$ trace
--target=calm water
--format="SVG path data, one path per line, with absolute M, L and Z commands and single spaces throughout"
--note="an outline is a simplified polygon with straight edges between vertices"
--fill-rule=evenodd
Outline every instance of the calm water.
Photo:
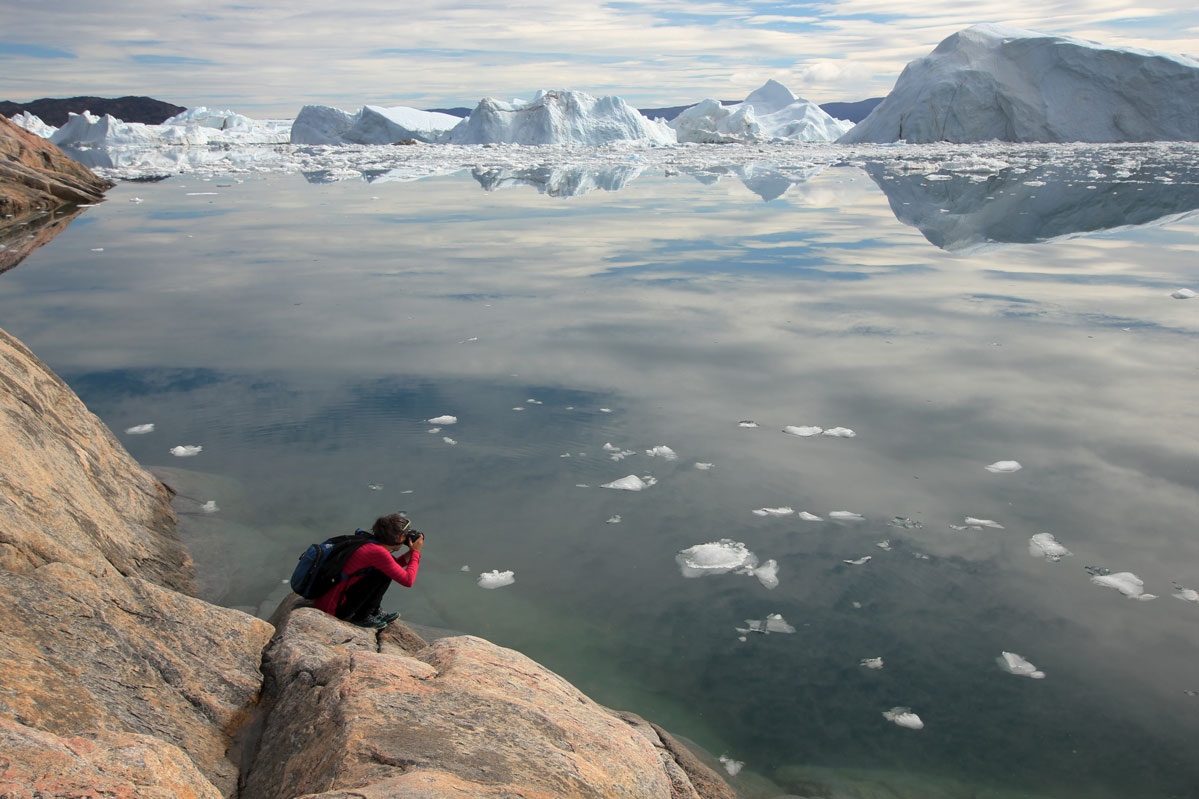
M 1199 797 L 1199 604 L 1175 599 L 1176 586 L 1198 588 L 1199 300 L 1171 299 L 1172 290 L 1199 287 L 1199 192 L 1192 159 L 1158 162 L 1133 148 L 1092 174 L 1077 164 L 971 177 L 872 161 L 799 173 L 711 168 L 634 173 L 468 172 L 413 182 L 323 182 L 328 174 L 126 183 L 0 282 L 0 323 L 63 376 L 144 465 L 167 468 L 207 599 L 267 615 L 303 546 L 402 508 L 429 534 L 417 587 L 391 589 L 386 604 L 408 620 L 481 635 L 535 657 L 607 705 L 632 710 L 746 766 L 735 780 L 750 793 L 819 795 L 812 779 L 856 784 L 859 795 L 1109 797 Z M 686 578 L 675 558 L 682 549 L 727 538 L 778 564 L 778 587 L 736 572 Z M 1157 600 L 1141 602 L 1091 582 L 1087 567 L 1135 573 Z M 1047 531 L 1074 554 L 1056 563 L 1029 555 L 1029 537 Z M 1006 650 L 1029 659 L 1045 679 L 1006 674 L 995 661 Z M 790 425 L 852 428 L 854 438 L 786 435 Z M 512 569 L 516 583 L 492 592 L 475 585 L 479 573 Z M 910 707 L 926 726 L 905 730 L 882 716 L 894 706 Z M 641 493 L 600 487 L 632 473 L 657 480 Z M 779 613 L 795 633 L 737 631 Z M 825 521 L 752 513 L 787 506 Z M 459 419 L 434 433 L 426 420 L 446 413 Z M 1012 474 L 983 468 L 1004 459 L 1024 466 Z M 171 457 L 174 445 L 203 446 L 193 458 Z M 673 461 L 645 453 L 661 444 L 678 453 Z M 830 520 L 830 511 L 855 511 L 864 521 Z M 960 529 L 968 516 L 1002 525 Z M 634 452 L 617 462 L 605 445 Z M 151 434 L 121 432 L 151 422 Z

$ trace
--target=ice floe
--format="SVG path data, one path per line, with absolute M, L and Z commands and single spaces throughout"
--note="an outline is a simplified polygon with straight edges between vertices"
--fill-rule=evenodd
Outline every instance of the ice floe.
M 515 583 L 514 572 L 510 570 L 506 571 L 493 570 L 488 572 L 484 572 L 479 575 L 477 579 L 477 584 L 481 587 L 487 589 L 494 589 L 510 585 Z
M 988 465 L 985 468 L 989 471 L 995 473 L 1010 473 L 1018 471 L 1023 468 L 1019 462 L 1014 460 L 1001 460 Z
M 833 511 L 828 513 L 828 518 L 843 521 L 864 521 L 865 517 L 859 513 L 848 511 Z
M 147 423 L 133 426 L 125 429 L 125 434 L 138 435 L 147 434 L 155 430 L 155 423 Z
M 601 485 L 604 488 L 635 491 L 641 491 L 656 484 L 657 480 L 651 476 L 640 477 L 634 474 L 631 474 L 623 478 Z
M 892 546 L 890 540 L 885 540 L 880 542 L 876 543 L 876 546 L 884 551 L 892 551 Z
M 201 445 L 177 445 L 169 450 L 170 454 L 179 457 L 190 457 L 199 454 L 203 448 Z
M 714 466 L 714 464 L 709 462 L 698 462 L 694 464 L 694 468 L 704 471 L 711 470 Z
M 783 618 L 782 614 L 773 613 L 761 620 L 754 620 L 750 619 L 744 620 L 747 626 L 743 628 L 736 628 L 737 632 L 743 633 L 753 633 L 768 634 L 773 633 L 794 634 L 797 630 Z
M 729 757 L 725 754 L 721 754 L 718 759 L 730 776 L 735 776 L 741 771 L 744 766 L 744 762 L 735 760 Z
M 871 658 L 864 658 L 859 661 L 859 666 L 874 670 L 878 670 L 884 668 L 884 662 L 882 657 L 875 657 Z
M 882 712 L 883 717 L 897 725 L 909 729 L 918 730 L 924 728 L 924 723 L 917 714 L 907 707 L 898 707 L 898 706 Z
M 1025 676 L 1034 679 L 1045 679 L 1045 672 L 1038 670 L 1035 666 L 1022 656 L 1011 652 L 1003 651 L 1000 656 L 996 659 L 1000 667 L 1009 673 L 1020 676 Z
M 856 437 L 856 432 L 851 429 L 843 427 L 836 427 L 823 430 L 821 435 L 830 437 L 849 438 Z
M 972 517 L 965 517 L 964 522 L 966 526 L 980 529 L 982 528 L 1005 529 L 1003 526 L 992 520 Z
M 1029 554 L 1034 557 L 1040 557 L 1051 562 L 1058 562 L 1064 557 L 1074 554 L 1057 541 L 1054 535 L 1050 533 L 1039 533 L 1032 536 L 1029 541 Z
M 1094 584 L 1115 589 L 1127 597 L 1141 601 L 1155 600 L 1156 595 L 1145 593 L 1143 581 L 1130 571 L 1104 574 L 1093 574 L 1090 579 Z
M 214 513 L 219 511 L 219 508 L 215 500 L 209 500 L 201 505 L 201 510 L 206 513 Z
M 1182 288 L 1171 293 L 1170 297 L 1177 299 L 1190 299 L 1199 296 L 1199 293 L 1192 289 L 1186 288 Z
M 617 514 L 607 519 L 605 523 L 610 524 L 617 524 L 622 523 L 622 519 L 621 515 Z
M 735 572 L 755 577 L 766 589 L 775 589 L 778 585 L 778 563 L 771 559 L 760 565 L 757 556 L 742 543 L 725 538 L 718 541 L 693 546 L 679 552 L 676 556 L 676 560 L 684 577 L 694 578 Z
M 819 435 L 823 433 L 824 429 L 818 426 L 787 426 L 782 429 L 785 433 L 801 437 L 809 437 Z
M 824 521 L 824 519 L 819 516 L 806 511 L 801 511 L 797 514 L 799 519 L 807 521 Z
M 1181 600 L 1193 603 L 1199 603 L 1199 591 L 1190 588 L 1186 588 L 1174 581 L 1173 585 L 1175 589 L 1174 597 Z
M 872 560 L 872 556 L 867 555 L 856 559 L 844 559 L 842 562 L 847 564 L 856 566 L 865 564 Z
M 894 516 L 887 524 L 890 526 L 902 529 L 919 529 L 923 527 L 923 523 L 906 517 Z
M 454 439 L 447 436 L 442 438 L 443 442 L 449 445 L 456 445 L 458 442 Z
M 678 456 L 676 452 L 668 446 L 664 445 L 658 445 L 646 450 L 646 455 L 653 457 L 660 457 L 666 460 L 671 461 L 677 460 Z
M 778 574 L 778 565 L 777 561 L 773 559 L 769 559 L 760 566 L 749 570 L 751 575 L 758 579 L 761 584 L 766 588 L 772 590 L 778 587 L 779 583 Z
M 782 507 L 770 508 L 765 507 L 753 510 L 752 513 L 759 516 L 770 516 L 779 517 L 791 515 L 795 512 L 791 507 L 783 506 Z
M 442 415 L 425 420 L 430 424 L 439 425 L 449 425 L 456 424 L 458 420 L 457 416 L 447 415 Z
M 749 420 L 743 420 L 738 422 L 738 426 L 744 428 L 758 428 L 759 424 L 755 421 Z

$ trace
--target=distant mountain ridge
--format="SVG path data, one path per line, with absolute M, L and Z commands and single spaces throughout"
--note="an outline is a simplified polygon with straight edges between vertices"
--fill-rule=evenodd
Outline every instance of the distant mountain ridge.
M 9 118 L 27 110 L 49 125 L 60 127 L 66 124 L 69 113 L 79 114 L 86 110 L 97 116 L 108 114 L 123 121 L 150 124 L 160 124 L 169 118 L 183 112 L 187 108 L 144 96 L 127 96 L 116 98 L 105 98 L 89 96 L 66 98 L 44 98 L 25 103 L 17 103 L 9 101 L 0 101 L 0 113 Z

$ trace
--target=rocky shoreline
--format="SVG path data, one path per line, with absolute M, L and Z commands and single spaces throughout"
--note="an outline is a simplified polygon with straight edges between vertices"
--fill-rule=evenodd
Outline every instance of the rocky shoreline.
M 734 799 L 728 783 L 667 733 L 637 716 L 601 707 L 554 673 L 520 654 L 472 636 L 452 636 L 429 643 L 399 622 L 381 631 L 360 629 L 288 599 L 269 622 L 197 599 L 193 562 L 177 536 L 170 490 L 140 466 L 62 380 L 16 339 L 0 329 L 0 736 L 0 797 L 92 796 L 275 799 L 295 797 L 627 797 L 631 799 Z M 46 214 L 63 202 L 98 201 L 106 185 L 30 144 L 0 117 L 0 208 Z

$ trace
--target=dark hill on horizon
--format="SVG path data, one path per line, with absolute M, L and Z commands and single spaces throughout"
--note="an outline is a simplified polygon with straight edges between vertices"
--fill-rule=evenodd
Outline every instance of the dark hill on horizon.
M 67 123 L 69 113 L 81 113 L 86 110 L 96 115 L 110 114 L 114 117 L 126 122 L 137 122 L 149 124 L 158 124 L 187 109 L 180 106 L 143 96 L 127 96 L 116 98 L 105 98 L 89 96 L 67 98 L 44 98 L 25 103 L 0 101 L 0 113 L 7 117 L 26 111 L 34 114 L 47 124 L 60 127 Z

